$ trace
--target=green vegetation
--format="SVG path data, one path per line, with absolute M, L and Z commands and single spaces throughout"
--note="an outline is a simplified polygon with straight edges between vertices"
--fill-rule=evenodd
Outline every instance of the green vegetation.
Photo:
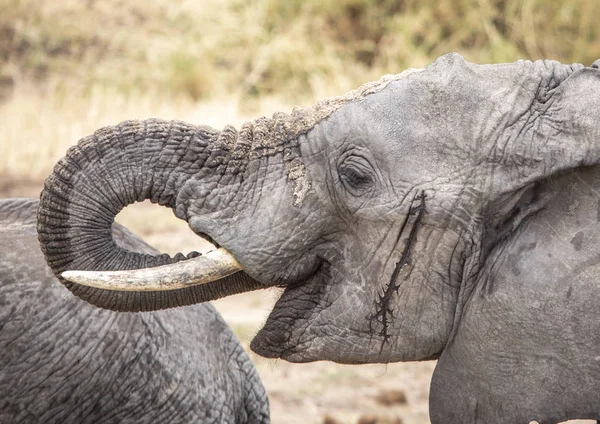
M 53 86 L 88 91 L 95 85 L 110 86 L 124 93 L 137 93 L 149 90 L 171 96 L 186 96 L 195 101 L 228 93 L 250 100 L 260 96 L 276 94 L 295 101 L 344 91 L 386 73 L 396 73 L 408 67 L 422 66 L 443 53 L 457 50 L 474 62 L 512 61 L 521 58 L 551 58 L 566 62 L 590 63 L 600 56 L 600 28 L 595 20 L 597 0 L 209 0 L 200 1 L 134 0 L 123 2 L 116 0 L 69 1 L 65 0 L 0 0 L 0 85 L 9 86 L 14 81 L 54 82 Z

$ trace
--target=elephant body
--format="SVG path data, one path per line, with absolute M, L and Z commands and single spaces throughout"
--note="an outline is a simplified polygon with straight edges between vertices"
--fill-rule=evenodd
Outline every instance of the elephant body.
M 280 286 L 284 291 L 250 346 L 259 355 L 296 362 L 327 360 L 350 364 L 440 359 L 431 383 L 430 412 L 432 423 L 554 423 L 568 419 L 600 419 L 600 322 L 593 312 L 600 296 L 600 212 L 600 76 L 599 61 L 591 66 L 544 60 L 487 65 L 471 64 L 458 54 L 446 54 L 425 68 L 388 76 L 341 96 L 244 124 L 238 131 L 228 126 L 221 131 L 174 121 L 131 121 L 102 129 L 78 142 L 56 166 L 41 196 L 37 225 L 43 252 L 56 276 L 66 271 L 126 270 L 176 262 L 184 258 L 145 257 L 114 248 L 108 229 L 115 214 L 126 204 L 146 198 L 169 207 L 200 236 L 207 236 L 233 257 L 244 271 L 187 290 L 126 296 L 74 280 L 60 280 L 76 295 L 104 308 L 120 310 L 150 310 L 186 305 L 257 288 Z M 194 280 L 181 271 L 181 279 Z
M 233 333 L 213 307 L 209 304 L 149 313 L 117 313 L 95 307 L 73 296 L 59 283 L 45 263 L 37 238 L 36 225 L 37 199 L 2 199 L 0 203 L 0 423 L 268 423 L 269 409 L 264 388 L 252 363 Z M 120 245 L 133 251 L 155 253 L 154 249 L 116 223 L 112 233 Z
M 544 208 L 527 219 L 515 234 L 494 247 L 486 267 L 481 273 L 470 293 L 447 345 L 442 352 L 433 376 L 430 397 L 431 422 L 526 423 L 534 420 L 542 424 L 551 424 L 574 419 L 600 419 L 600 321 L 595 315 L 600 279 L 600 199 L 596 185 L 600 178 L 600 165 L 575 170 L 541 184 L 534 195 L 544 199 Z

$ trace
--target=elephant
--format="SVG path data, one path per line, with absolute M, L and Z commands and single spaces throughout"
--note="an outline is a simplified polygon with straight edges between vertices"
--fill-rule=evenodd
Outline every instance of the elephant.
M 70 149 L 45 182 L 38 214 L 38 230 L 45 258 L 59 279 L 77 296 L 99 307 L 122 311 L 163 309 L 202 302 L 244 291 L 278 286 L 282 293 L 250 347 L 261 356 L 296 362 L 326 360 L 349 364 L 438 360 L 430 388 L 431 423 L 553 423 L 570 419 L 600 419 L 600 322 L 593 313 L 600 297 L 600 192 L 600 94 L 599 62 L 589 66 L 545 60 L 485 65 L 472 64 L 458 54 L 447 54 L 427 66 L 384 77 L 339 97 L 321 100 L 312 105 L 218 131 L 207 126 L 160 120 L 129 121 L 99 130 Z M 170 208 L 200 236 L 210 240 L 235 264 L 206 282 L 196 258 L 137 255 L 115 246 L 108 230 L 116 213 L 128 204 L 146 199 Z M 141 279 L 149 285 L 147 290 L 126 285 Z M 172 279 L 153 279 L 153 267 Z M 158 290 L 175 281 L 178 289 Z
M 1 199 L 0 204 L 0 423 L 269 423 L 269 406 L 264 387 L 250 359 L 231 330 L 211 304 L 200 304 L 188 308 L 142 313 L 119 313 L 95 307 L 72 296 L 57 280 L 47 266 L 39 246 L 36 230 L 38 199 Z M 145 254 L 157 254 L 156 250 L 116 223 L 111 231 L 115 241 L 124 248 Z

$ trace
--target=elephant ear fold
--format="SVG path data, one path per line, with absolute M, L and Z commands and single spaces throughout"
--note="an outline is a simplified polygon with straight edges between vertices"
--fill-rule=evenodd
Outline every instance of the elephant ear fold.
M 486 235 L 484 243 L 483 250 L 486 254 L 500 241 L 504 239 L 512 233 L 521 223 L 526 218 L 544 207 L 548 198 L 546 194 L 541 193 L 537 184 L 532 183 L 515 191 L 504 193 L 490 203 L 484 212 L 484 226 Z

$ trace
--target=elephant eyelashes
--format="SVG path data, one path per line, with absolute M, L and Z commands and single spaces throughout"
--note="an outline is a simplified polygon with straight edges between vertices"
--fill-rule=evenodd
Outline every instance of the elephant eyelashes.
M 356 156 L 350 156 L 340 165 L 338 171 L 340 180 L 347 191 L 354 196 L 362 196 L 372 190 L 375 184 L 375 173 L 368 161 L 362 157 Z

